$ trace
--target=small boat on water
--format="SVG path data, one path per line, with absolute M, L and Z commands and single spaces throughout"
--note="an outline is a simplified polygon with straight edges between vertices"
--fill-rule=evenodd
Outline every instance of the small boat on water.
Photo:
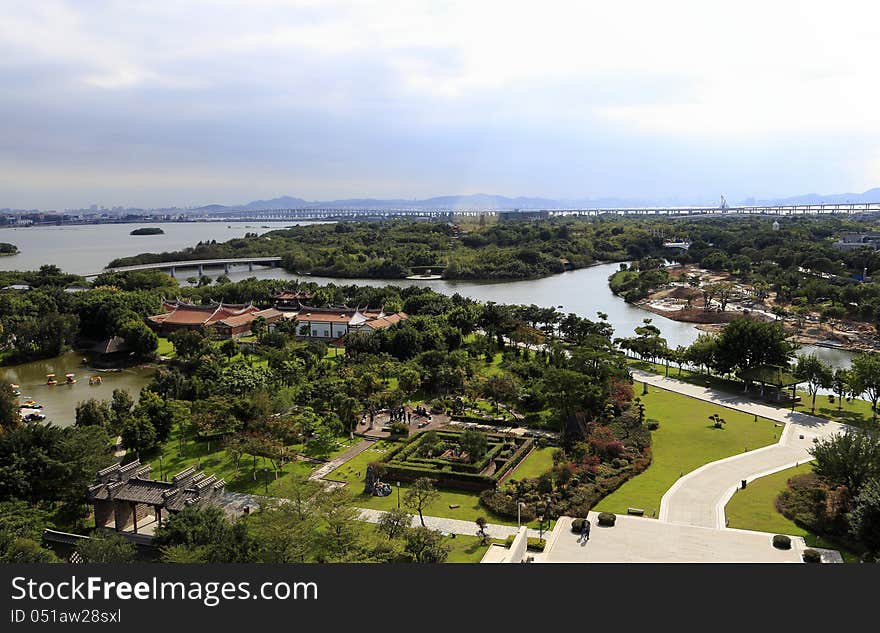
M 20 386 L 16 384 L 10 384 L 10 386 L 13 392 L 13 395 L 17 397 L 21 396 Z
M 53 386 L 58 384 L 58 382 L 55 377 L 55 374 L 47 374 L 47 383 L 45 383 L 49 386 Z
M 33 422 L 47 419 L 45 415 L 41 413 L 31 413 L 22 418 L 27 422 Z
M 77 382 L 75 378 L 75 374 L 71 373 L 66 373 L 65 376 L 66 384 L 74 384 Z
M 94 375 L 89 378 L 89 384 L 92 385 L 101 385 L 103 381 L 101 376 L 95 375 Z
M 19 406 L 20 409 L 43 409 L 43 405 L 35 402 L 31 400 L 31 401 L 24 403 Z

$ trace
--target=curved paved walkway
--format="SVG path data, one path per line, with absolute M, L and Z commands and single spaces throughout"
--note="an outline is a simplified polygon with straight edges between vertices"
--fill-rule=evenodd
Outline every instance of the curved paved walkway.
M 457 519 L 429 516 L 424 516 L 426 527 L 446 533 L 476 536 L 478 529 L 475 522 Z M 486 531 L 489 538 L 504 539 L 519 532 L 519 528 L 515 526 L 496 524 L 486 524 Z M 380 510 L 362 508 L 358 508 L 361 513 L 361 520 L 371 523 L 377 523 L 385 512 Z M 538 529 L 528 528 L 528 536 L 538 538 L 541 533 Z M 418 515 L 415 514 L 411 524 L 414 528 L 421 525 Z M 546 539 L 550 534 L 550 530 L 544 530 L 543 535 Z
M 639 370 L 632 370 L 633 377 L 637 381 L 750 414 L 781 422 L 786 425 L 778 443 L 707 464 L 680 478 L 663 496 L 658 519 L 665 522 L 715 528 L 725 528 L 724 507 L 743 480 L 749 481 L 812 460 L 809 451 L 815 438 L 822 438 L 845 431 L 847 426 L 821 418 L 757 403 L 743 396 L 701 387 Z

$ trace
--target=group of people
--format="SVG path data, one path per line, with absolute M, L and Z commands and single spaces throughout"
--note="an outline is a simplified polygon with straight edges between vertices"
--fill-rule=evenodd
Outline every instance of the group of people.
M 417 416 L 426 417 L 429 421 L 431 417 L 426 408 L 420 405 L 417 405 L 414 410 Z
M 396 422 L 404 422 L 410 425 L 411 419 L 411 413 L 407 412 L 403 406 L 392 408 L 388 409 L 389 418 L 389 422 L 393 423 Z

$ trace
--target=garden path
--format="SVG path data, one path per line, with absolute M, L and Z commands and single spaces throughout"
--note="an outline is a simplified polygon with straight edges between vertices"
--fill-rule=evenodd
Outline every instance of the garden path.
M 802 413 L 774 407 L 753 401 L 744 396 L 698 386 L 678 380 L 634 369 L 632 373 L 635 380 L 749 414 L 766 418 L 785 424 L 778 443 L 706 464 L 681 478 L 662 496 L 659 521 L 714 528 L 725 528 L 724 507 L 743 480 L 748 481 L 801 464 L 812 459 L 809 451 L 815 440 L 846 431 L 848 427 L 839 423 Z

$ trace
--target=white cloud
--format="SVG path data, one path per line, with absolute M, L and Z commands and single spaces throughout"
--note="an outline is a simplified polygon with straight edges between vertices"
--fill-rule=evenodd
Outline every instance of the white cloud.
M 253 156 L 263 168 L 268 156 L 281 154 L 273 143 L 280 129 L 291 135 L 291 146 L 308 145 L 308 165 L 288 156 L 276 160 L 279 174 L 292 167 L 306 180 L 361 185 L 363 166 L 336 154 L 321 154 L 322 141 L 335 149 L 341 129 L 368 146 L 351 147 L 352 154 L 373 156 L 371 166 L 393 170 L 423 152 L 444 164 L 479 165 L 471 170 L 425 175 L 424 186 L 444 186 L 448 192 L 464 181 L 484 190 L 511 180 L 487 173 L 485 164 L 503 163 L 510 146 L 501 139 L 529 139 L 530 150 L 542 154 L 548 172 L 535 174 L 533 185 L 572 191 L 584 182 L 584 165 L 551 166 L 564 138 L 571 144 L 561 153 L 586 156 L 600 147 L 612 164 L 615 139 L 628 153 L 617 161 L 634 169 L 653 169 L 648 159 L 632 165 L 632 152 L 654 157 L 660 144 L 680 143 L 700 166 L 710 151 L 729 152 L 728 160 L 746 163 L 757 146 L 781 156 L 795 139 L 821 137 L 823 146 L 841 143 L 836 174 L 850 174 L 838 187 L 869 181 L 877 162 L 846 159 L 849 138 L 862 137 L 858 156 L 880 156 L 880 84 L 876 80 L 876 42 L 880 40 L 880 8 L 871 2 L 763 1 L 718 2 L 635 0 L 624 2 L 405 1 L 231 0 L 152 3 L 51 1 L 6 3 L 0 10 L 0 77 L 8 76 L 8 102 L 19 120 L 37 105 L 74 122 L 100 109 L 131 117 L 130 130 L 110 115 L 102 139 L 131 137 L 165 157 L 161 143 L 219 150 L 217 133 L 227 135 L 239 161 L 251 139 Z M 580 194 L 619 194 L 633 180 L 622 174 Z M 803 174 L 804 189 L 827 167 L 828 156 Z M 326 180 L 315 165 L 333 165 L 339 172 Z M 375 178 L 389 184 L 403 180 L 390 171 Z M 769 184 L 756 179 L 751 187 L 758 196 Z M 483 134 L 494 141 L 473 147 Z M 124 155 L 125 145 L 105 150 Z

